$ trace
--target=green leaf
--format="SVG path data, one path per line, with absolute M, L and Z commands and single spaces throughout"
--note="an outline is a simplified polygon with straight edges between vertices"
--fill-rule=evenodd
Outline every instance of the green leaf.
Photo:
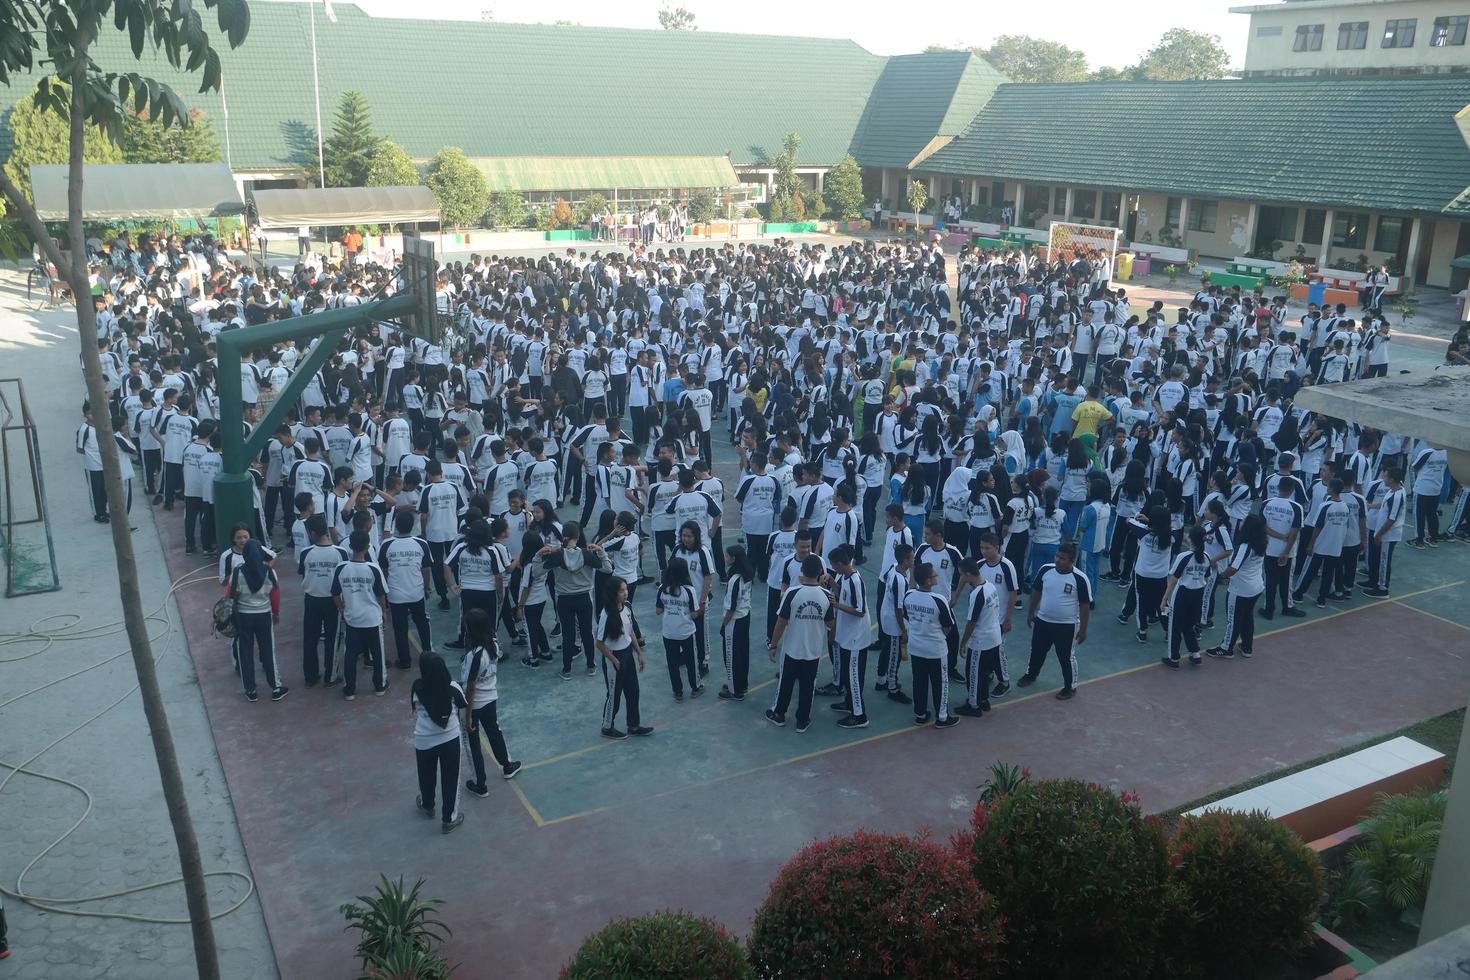
M 127 8 L 128 12 L 127 16 L 130 46 L 136 59 L 141 57 L 146 37 L 146 25 L 142 11 L 137 5 L 132 5 Z M 119 15 L 123 13 L 123 8 L 120 4 L 118 11 Z

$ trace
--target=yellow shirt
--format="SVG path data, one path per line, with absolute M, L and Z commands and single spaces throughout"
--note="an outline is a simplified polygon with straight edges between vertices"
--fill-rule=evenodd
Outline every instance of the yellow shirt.
M 1073 436 L 1078 437 L 1089 434 L 1096 435 L 1102 422 L 1111 418 L 1111 412 L 1105 405 L 1096 401 L 1084 401 L 1076 406 L 1072 415 L 1074 426 Z

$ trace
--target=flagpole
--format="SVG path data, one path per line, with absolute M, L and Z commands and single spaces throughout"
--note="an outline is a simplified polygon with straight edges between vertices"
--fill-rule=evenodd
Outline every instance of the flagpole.
M 229 123 L 229 116 L 223 72 L 221 72 L 220 81 L 220 94 L 222 106 L 226 162 L 228 167 L 233 171 Z
M 315 111 L 319 169 L 320 187 L 325 187 L 324 156 L 317 49 L 316 25 L 315 14 L 316 0 L 311 0 L 309 5 L 311 14 L 310 34 L 311 40 Z

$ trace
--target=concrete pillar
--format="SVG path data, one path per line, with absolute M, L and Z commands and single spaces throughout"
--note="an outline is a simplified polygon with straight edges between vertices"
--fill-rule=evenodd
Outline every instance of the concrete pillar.
M 1070 220 L 1073 207 L 1073 199 L 1074 193 L 1073 188 L 1069 186 L 1066 190 L 1065 201 L 1065 210 L 1062 216 L 1062 220 Z
M 1246 239 L 1245 252 L 1255 249 L 1255 242 L 1258 226 L 1260 208 L 1258 203 L 1251 202 L 1248 207 L 1246 230 Z
M 1116 221 L 1116 227 L 1121 231 L 1125 231 L 1127 226 L 1127 216 L 1129 212 L 1129 193 L 1125 190 L 1119 190 L 1119 206 L 1118 215 Z
M 1330 250 L 1332 246 L 1333 228 L 1335 221 L 1335 213 L 1333 209 L 1328 209 L 1325 213 L 1321 246 L 1318 258 L 1318 268 L 1330 267 Z
M 1424 910 L 1419 937 L 1420 944 L 1427 943 L 1470 923 L 1470 780 L 1462 773 L 1451 780 L 1447 809 Z M 1459 748 L 1461 754 L 1470 750 L 1470 725 L 1462 730 Z
M 825 171 L 821 170 L 818 170 L 815 175 L 815 186 L 816 190 L 819 194 L 823 191 Z
M 1410 232 L 1401 282 L 1401 289 L 1405 292 L 1413 291 L 1422 244 L 1422 233 L 1424 220 L 1416 217 L 1411 219 Z
M 890 198 L 890 182 L 889 178 L 890 172 L 886 167 L 880 170 L 881 177 L 880 192 L 880 199 L 886 206 L 889 202 Z
M 1024 226 L 1025 202 L 1025 185 L 1019 182 L 1016 186 L 1014 212 L 1014 224 Z

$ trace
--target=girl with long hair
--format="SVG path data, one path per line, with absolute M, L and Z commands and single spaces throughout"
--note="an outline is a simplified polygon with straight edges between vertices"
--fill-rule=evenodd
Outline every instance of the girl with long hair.
M 465 615 L 466 654 L 463 662 L 461 680 L 467 705 L 465 729 L 465 739 L 474 771 L 474 778 L 465 782 L 465 787 L 470 793 L 483 798 L 489 794 L 479 732 L 483 731 L 504 779 L 512 779 L 521 768 L 521 763 L 510 759 L 503 734 L 497 722 L 498 694 L 498 665 L 503 655 L 493 633 L 494 625 L 491 618 L 483 609 L 472 608 Z
M 910 465 L 900 492 L 900 499 L 903 509 L 905 523 L 913 533 L 915 542 L 922 539 L 923 527 L 929 511 L 933 495 L 922 468 L 916 465 Z
M 1236 642 L 1240 644 L 1241 656 L 1248 658 L 1253 654 L 1255 607 L 1264 589 L 1264 566 L 1267 542 L 1266 526 L 1262 515 L 1253 512 L 1243 521 L 1231 552 L 1217 560 L 1216 567 L 1220 579 L 1227 582 L 1227 615 L 1225 637 L 1219 645 L 1206 651 L 1209 656 L 1222 659 L 1233 659 Z
M 638 673 L 647 667 L 627 597 L 627 586 L 620 578 L 612 577 L 608 582 L 596 628 L 597 648 L 603 655 L 602 669 L 607 691 L 602 717 L 601 736 L 619 741 L 629 735 L 642 736 L 651 735 L 654 728 L 640 724 Z M 615 723 L 621 703 L 626 703 L 627 731 L 618 730 Z
M 733 545 L 725 551 L 725 565 L 728 577 L 725 586 L 724 608 L 725 612 L 721 627 L 723 660 L 725 668 L 725 682 L 717 695 L 724 700 L 743 701 L 748 684 L 751 597 L 756 571 L 743 546 Z
M 1073 438 L 1068 442 L 1063 466 L 1059 478 L 1059 500 L 1066 517 L 1062 535 L 1071 540 L 1075 533 L 1078 521 L 1087 502 L 1089 490 L 1090 477 L 1096 472 L 1086 446 L 1080 439 Z
M 436 775 L 442 799 L 441 833 L 448 834 L 462 824 L 464 819 L 457 806 L 460 765 L 460 728 L 458 710 L 468 706 L 462 688 L 453 679 L 440 654 L 426 650 L 419 658 L 420 676 L 411 687 L 410 704 L 415 714 L 414 740 L 419 788 L 415 809 L 425 818 L 433 818 L 436 801 Z
M 1040 504 L 1026 477 L 1019 474 L 1008 479 L 1009 495 L 1003 505 L 1002 535 L 1004 542 L 1004 555 L 1017 570 L 1026 569 L 1029 553 L 1032 519 Z
M 546 543 L 538 531 L 531 529 L 522 535 L 520 552 L 517 561 L 523 573 L 520 591 L 516 598 L 518 618 L 526 624 L 529 640 L 527 654 L 521 658 L 522 665 L 535 668 L 543 661 L 550 662 L 553 658 L 548 638 L 542 622 L 542 614 L 549 597 L 548 569 L 545 564 L 536 560 Z
M 695 619 L 700 609 L 699 599 L 691 585 L 687 563 L 680 561 L 671 561 L 664 570 L 655 600 L 655 610 L 660 619 L 660 627 L 673 694 L 676 702 L 682 702 L 684 698 L 681 670 L 687 673 L 691 697 L 696 697 L 705 692 L 700 683 L 694 656 Z
M 1129 520 L 1126 530 L 1137 539 L 1137 553 L 1131 585 L 1117 621 L 1126 625 L 1136 612 L 1136 635 L 1139 642 L 1147 642 L 1149 625 L 1160 618 L 1162 601 L 1171 564 L 1173 541 L 1169 509 L 1165 506 L 1153 506 L 1146 512 L 1146 521 L 1141 514 Z
M 1178 669 L 1181 656 L 1181 644 L 1189 650 L 1191 664 L 1200 665 L 1199 634 L 1204 596 L 1212 580 L 1212 566 L 1205 549 L 1206 532 L 1201 526 L 1191 526 L 1187 532 L 1189 547 L 1175 558 L 1170 569 L 1167 587 L 1159 611 L 1168 620 L 1168 651 L 1161 661 L 1168 667 Z
M 1028 581 L 1032 580 L 1043 565 L 1052 563 L 1059 545 L 1063 539 L 1066 513 L 1059 505 L 1059 492 L 1056 484 L 1044 487 L 1041 507 L 1033 515 L 1028 565 L 1025 574 Z

